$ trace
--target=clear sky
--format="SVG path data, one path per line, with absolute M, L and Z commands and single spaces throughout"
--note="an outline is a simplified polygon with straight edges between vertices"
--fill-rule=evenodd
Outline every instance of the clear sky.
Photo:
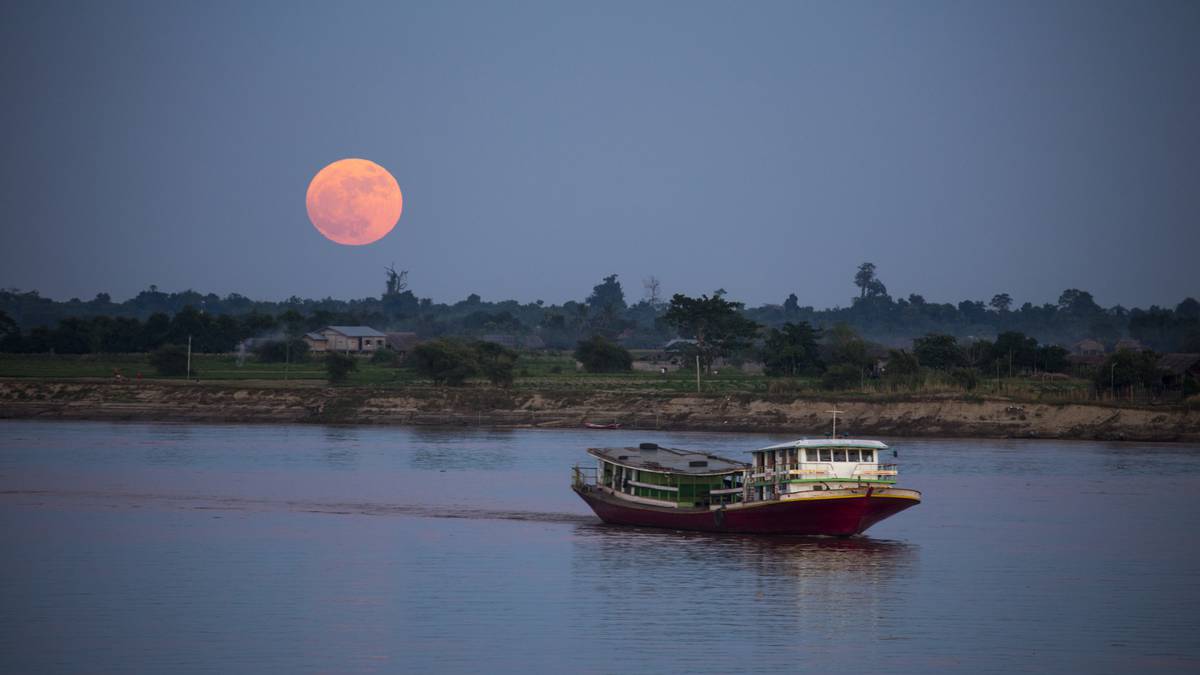
M 748 303 L 780 302 L 793 291 L 805 306 L 848 305 L 857 263 L 871 260 L 894 297 L 918 291 L 934 301 L 983 300 L 1007 291 L 1017 303 L 1054 301 L 1064 287 L 1087 288 L 1102 305 L 1173 304 L 1200 291 L 1200 2 L 1181 2 L 426 2 L 106 2 L 5 2 L 0 10 L 0 173 L 0 286 L 86 299 L 103 290 L 122 300 L 149 286 L 263 298 L 379 295 L 387 264 L 408 270 L 417 295 L 452 302 L 474 292 L 489 300 L 581 300 L 607 274 L 618 273 L 631 300 L 641 297 L 643 277 L 658 275 L 665 291 L 696 294 L 722 287 Z M 391 170 L 404 192 L 404 212 L 394 232 L 370 247 L 344 247 L 323 239 L 306 218 L 305 191 L 314 173 L 343 157 L 365 157 Z

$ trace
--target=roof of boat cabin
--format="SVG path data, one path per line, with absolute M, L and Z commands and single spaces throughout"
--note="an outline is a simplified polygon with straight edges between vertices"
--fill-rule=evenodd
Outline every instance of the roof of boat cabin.
M 872 440 L 850 439 L 841 438 L 837 439 L 804 439 L 768 446 L 753 452 L 758 452 L 798 448 L 824 448 L 844 447 L 855 448 L 886 449 L 890 447 L 879 441 Z
M 631 447 L 619 448 L 588 448 L 589 454 L 610 462 L 637 469 L 642 469 L 654 472 L 694 475 L 716 475 L 745 470 L 749 466 L 745 463 L 701 452 L 655 446 L 654 448 Z M 705 464 L 696 467 L 701 461 Z

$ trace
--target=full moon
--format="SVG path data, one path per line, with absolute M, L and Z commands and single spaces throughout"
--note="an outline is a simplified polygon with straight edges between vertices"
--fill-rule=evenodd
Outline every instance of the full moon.
M 387 170 L 375 163 L 364 159 L 349 158 L 336 161 L 324 167 L 311 180 L 306 196 L 307 212 L 312 223 L 321 234 L 332 241 L 346 245 L 366 245 L 379 240 L 393 229 L 402 212 L 403 198 L 397 181 Z

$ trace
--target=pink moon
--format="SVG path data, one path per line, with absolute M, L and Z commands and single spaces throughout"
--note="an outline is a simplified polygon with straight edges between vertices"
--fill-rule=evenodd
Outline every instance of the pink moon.
M 367 159 L 348 158 L 336 161 L 324 167 L 311 180 L 306 196 L 307 212 L 314 227 L 329 240 L 345 245 L 366 245 L 377 241 L 388 234 L 397 223 L 403 209 L 403 197 L 396 179 L 383 167 Z

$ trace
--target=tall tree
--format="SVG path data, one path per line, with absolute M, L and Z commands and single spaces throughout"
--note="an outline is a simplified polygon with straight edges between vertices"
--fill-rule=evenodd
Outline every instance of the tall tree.
M 1009 311 L 1012 303 L 1012 299 L 1010 295 L 1006 293 L 1001 293 L 993 296 L 989 304 L 994 310 L 1001 313 Z
M 963 364 L 965 357 L 954 336 L 943 334 L 935 334 L 931 333 L 914 341 L 913 353 L 920 363 L 930 368 L 941 370 L 949 370 Z
M 586 300 L 588 307 L 595 312 L 602 312 L 609 307 L 616 312 L 620 312 L 626 310 L 626 304 L 621 284 L 617 280 L 617 274 L 606 276 L 601 283 L 593 287 L 592 293 Z
M 812 327 L 808 322 L 802 321 L 798 323 L 785 323 L 781 329 L 771 329 L 766 338 L 762 352 L 765 374 L 770 375 L 795 376 L 808 373 L 815 374 L 824 369 L 818 347 L 821 331 Z
M 795 293 L 790 293 L 787 297 L 783 305 L 784 311 L 788 313 L 795 313 L 799 311 L 798 298 Z
M 875 271 L 876 267 L 874 263 L 868 262 L 864 262 L 859 267 L 855 277 L 855 285 L 860 288 L 860 298 L 865 298 L 872 284 L 876 279 Z
M 729 355 L 748 346 L 757 332 L 759 325 L 741 314 L 742 303 L 731 302 L 718 295 L 693 298 L 680 294 L 674 294 L 663 318 L 668 324 L 676 329 L 680 337 L 694 339 L 702 367 L 707 371 L 716 357 Z
M 865 368 L 870 362 L 865 341 L 848 325 L 840 322 L 828 331 L 828 340 L 831 363 L 835 365 L 844 365 L 859 369 Z
M 1091 293 L 1077 289 L 1066 289 L 1060 296 L 1058 303 L 1060 309 L 1070 314 L 1077 315 L 1083 315 L 1092 314 L 1102 310 L 1095 302 Z

